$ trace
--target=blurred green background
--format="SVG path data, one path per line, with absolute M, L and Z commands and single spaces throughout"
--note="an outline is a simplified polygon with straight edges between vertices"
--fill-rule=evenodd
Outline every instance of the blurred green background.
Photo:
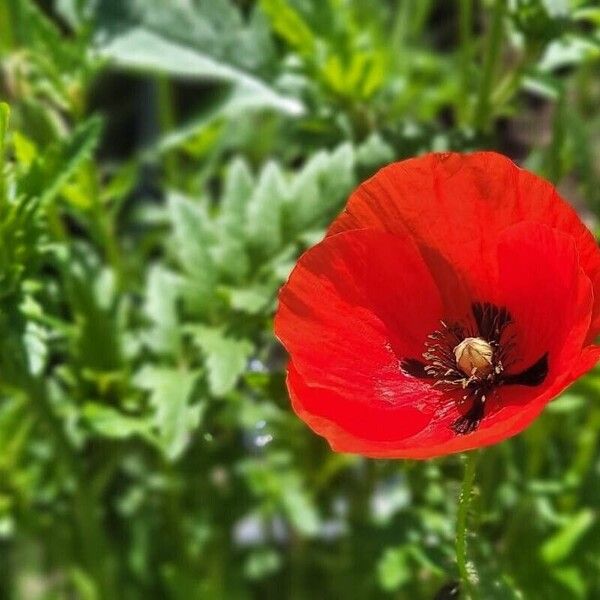
M 342 598 L 451 599 L 455 579 L 454 524 L 463 463 L 458 455 L 428 462 L 378 461 L 334 454 L 291 413 L 284 386 L 285 356 L 271 334 L 276 293 L 300 252 L 319 238 L 354 186 L 386 163 L 430 150 L 495 148 L 556 183 L 595 231 L 600 213 L 600 11 L 597 2 L 573 0 L 49 0 L 0 1 L 0 242 L 0 599 L 335 599 Z M 486 450 L 480 460 L 468 547 L 483 599 L 600 599 L 600 374 L 592 372 L 551 405 L 531 428 L 516 438 Z

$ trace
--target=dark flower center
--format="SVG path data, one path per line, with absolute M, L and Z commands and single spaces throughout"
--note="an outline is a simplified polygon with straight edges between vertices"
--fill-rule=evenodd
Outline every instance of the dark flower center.
M 510 374 L 506 372 L 515 361 L 517 349 L 510 330 L 513 320 L 507 309 L 490 304 L 477 302 L 472 305 L 472 322 L 448 324 L 442 321 L 440 328 L 429 335 L 425 343 L 424 360 L 408 358 L 402 361 L 401 366 L 404 372 L 418 378 L 434 380 L 433 385 L 449 392 L 457 392 L 457 402 L 469 407 L 452 425 L 453 430 L 458 436 L 470 433 L 478 427 L 484 416 L 486 403 L 500 385 L 514 385 L 537 386 L 543 382 L 548 372 L 548 354 L 546 353 L 530 367 L 518 373 Z

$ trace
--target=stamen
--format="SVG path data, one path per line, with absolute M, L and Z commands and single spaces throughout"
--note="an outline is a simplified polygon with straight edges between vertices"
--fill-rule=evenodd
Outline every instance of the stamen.
M 548 372 L 548 353 L 544 355 L 530 367 L 516 374 L 507 374 L 506 369 L 515 363 L 516 343 L 514 335 L 506 329 L 514 322 L 507 309 L 490 304 L 477 302 L 472 305 L 472 317 L 476 325 L 441 321 L 441 327 L 427 336 L 423 361 L 411 358 L 402 360 L 400 366 L 406 374 L 423 379 L 434 379 L 432 386 L 448 393 L 455 393 L 462 389 L 465 393 L 455 401 L 459 403 L 471 401 L 471 407 L 450 426 L 456 435 L 465 435 L 475 431 L 484 417 L 486 401 L 500 385 L 516 385 L 537 386 L 543 382 Z
M 486 398 L 485 394 L 480 397 L 476 396 L 470 409 L 453 423 L 451 427 L 456 434 L 463 435 L 471 433 L 477 429 L 484 415 L 484 409 Z

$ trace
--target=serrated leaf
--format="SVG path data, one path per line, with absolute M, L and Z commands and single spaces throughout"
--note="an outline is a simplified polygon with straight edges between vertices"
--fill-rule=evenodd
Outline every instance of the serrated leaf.
M 327 169 L 327 175 L 323 179 L 323 188 L 324 200 L 330 210 L 333 206 L 334 208 L 344 200 L 354 184 L 354 152 L 351 143 L 345 143 L 340 146 L 331 154 Z
M 312 157 L 295 177 L 292 182 L 290 196 L 286 204 L 286 228 L 294 234 L 319 225 L 324 226 L 339 209 L 355 181 L 354 170 L 354 154 L 350 144 L 343 144 L 332 153 L 326 152 L 320 152 Z
M 160 265 L 155 265 L 150 267 L 147 281 L 144 308 L 145 313 L 152 323 L 152 327 L 146 334 L 145 339 L 147 344 L 157 353 L 175 356 L 179 354 L 180 342 L 179 322 L 176 303 L 181 289 L 181 278 Z
M 280 247 L 282 240 L 281 220 L 282 216 L 282 207 L 288 193 L 285 178 L 280 167 L 275 162 L 270 162 L 262 171 L 246 210 L 246 236 L 250 245 L 266 254 L 272 253 Z
M 318 220 L 325 202 L 321 195 L 320 179 L 327 166 L 328 156 L 326 152 L 320 152 L 314 155 L 294 179 L 291 188 L 291 199 L 286 207 L 288 215 L 288 229 L 294 232 L 302 231 L 311 226 Z
M 192 310 L 201 311 L 214 300 L 214 288 L 217 278 L 216 268 L 210 252 L 210 247 L 214 242 L 214 237 L 210 230 L 208 214 L 201 207 L 182 196 L 173 193 L 169 198 L 167 206 L 168 215 L 171 222 L 174 234 L 174 247 L 180 267 L 188 276 L 185 281 L 183 291 L 188 305 Z
M 253 349 L 252 343 L 247 340 L 230 337 L 224 334 L 222 329 L 199 325 L 195 325 L 188 328 L 194 342 L 204 355 L 208 378 L 209 388 L 214 396 L 222 396 L 231 391 L 246 368 L 247 361 Z
M 375 132 L 363 143 L 356 149 L 356 162 L 362 166 L 369 169 L 373 169 L 385 164 L 393 161 L 395 156 L 393 147 L 385 141 L 379 133 Z
M 243 238 L 239 236 L 228 235 L 221 235 L 219 241 L 211 250 L 211 256 L 216 266 L 220 273 L 226 280 L 237 281 L 242 280 L 250 272 L 250 261 L 247 254 Z M 225 230 L 221 233 L 225 234 Z
M 193 372 L 147 365 L 140 370 L 134 377 L 134 384 L 138 387 L 149 392 L 149 402 L 154 410 L 152 422 L 158 433 L 158 440 L 161 448 L 168 459 L 173 461 L 180 457 L 189 443 L 193 431 L 199 424 L 204 404 L 198 404 L 190 407 L 191 393 L 195 384 L 198 374 Z
M 243 227 L 246 206 L 250 200 L 255 184 L 255 182 L 247 163 L 242 158 L 237 158 L 230 163 L 225 177 L 224 188 L 220 206 L 220 221 L 223 228 L 233 235 L 239 235 Z

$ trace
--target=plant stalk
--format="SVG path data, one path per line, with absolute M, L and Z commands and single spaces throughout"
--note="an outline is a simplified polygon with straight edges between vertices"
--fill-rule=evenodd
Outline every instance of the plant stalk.
M 472 451 L 466 454 L 464 475 L 458 502 L 456 529 L 456 543 L 455 545 L 457 566 L 462 589 L 464 593 L 465 600 L 472 600 L 475 598 L 474 591 L 473 579 L 469 571 L 469 567 L 467 554 L 468 516 L 472 500 L 478 454 L 478 451 Z

